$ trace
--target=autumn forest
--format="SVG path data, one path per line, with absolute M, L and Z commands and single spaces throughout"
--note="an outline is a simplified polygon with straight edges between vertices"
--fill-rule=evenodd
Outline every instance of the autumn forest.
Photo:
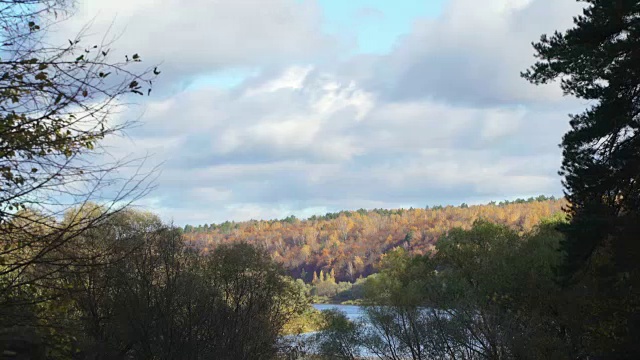
M 250 1 L 0 0 L 0 360 L 381 360 L 640 359 L 640 0 L 579 0 L 573 17 L 559 14 L 570 0 L 492 1 L 444 0 L 444 11 L 422 21 L 407 7 L 416 34 L 396 36 L 384 55 L 372 47 L 337 57 L 320 11 L 328 17 L 336 10 L 326 4 L 353 4 L 361 2 L 276 0 L 258 7 Z M 129 15 L 134 31 L 109 39 L 114 21 L 99 15 L 87 21 L 87 10 L 99 3 Z M 369 204 L 418 204 L 425 199 L 461 204 L 400 209 L 352 209 Z M 315 42 L 324 44 L 312 67 L 300 68 L 299 48 Z M 148 98 L 151 123 L 139 125 L 134 109 Z M 541 23 L 556 16 L 574 24 L 567 30 L 554 30 Z M 126 154 L 147 146 L 161 152 L 161 160 Z M 362 8 L 357 14 L 383 24 L 385 12 Z M 492 193 L 514 200 L 466 205 Z M 287 214 L 314 214 L 313 209 L 350 209 L 302 219 Z M 226 222 L 191 225 L 204 214 Z M 238 67 L 251 69 L 254 59 L 262 61 L 257 72 L 235 73 Z M 272 72 L 287 62 L 291 66 L 279 77 Z M 200 54 L 231 46 L 231 52 Z M 562 137 L 550 128 L 556 125 L 566 131 Z M 370 187 L 353 188 L 375 177 Z M 246 45 L 246 60 L 237 50 Z M 162 56 L 175 57 L 164 65 Z
M 522 199 L 484 205 L 439 206 L 425 209 L 371 210 L 345 211 L 299 220 L 292 216 L 281 220 L 237 222 L 196 226 L 188 225 L 184 226 L 184 238 L 193 246 L 208 251 L 217 245 L 238 242 L 245 242 L 265 248 L 275 261 L 282 264 L 292 276 L 310 282 L 314 274 L 334 272 L 336 280 L 353 282 L 360 277 L 366 277 L 375 272 L 382 255 L 397 247 L 402 247 L 412 254 L 422 255 L 434 250 L 437 240 L 453 228 L 470 228 L 475 221 L 481 219 L 508 226 L 520 232 L 531 230 L 544 219 L 562 215 L 562 209 L 566 204 L 565 200 L 542 196 L 536 198 Z

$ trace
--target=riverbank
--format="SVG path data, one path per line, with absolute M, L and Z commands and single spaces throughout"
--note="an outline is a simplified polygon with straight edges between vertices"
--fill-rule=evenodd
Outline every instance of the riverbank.
M 283 329 L 282 334 L 286 336 L 289 335 L 296 335 L 314 332 L 320 330 L 323 325 L 323 320 L 322 316 L 321 311 L 317 309 L 312 305 L 300 315 L 292 319 L 287 323 Z
M 283 335 L 295 335 L 311 333 L 318 331 L 323 327 L 324 323 L 321 311 L 327 310 L 338 310 L 344 313 L 350 321 L 355 321 L 362 317 L 363 313 L 363 309 L 361 305 L 339 304 L 312 304 L 309 309 L 299 316 L 291 320 L 285 327 L 283 331 Z

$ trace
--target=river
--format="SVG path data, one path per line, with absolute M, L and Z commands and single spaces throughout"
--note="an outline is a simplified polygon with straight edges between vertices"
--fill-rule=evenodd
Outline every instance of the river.
M 354 321 L 359 320 L 364 314 L 363 307 L 354 305 L 323 304 L 313 304 L 314 308 L 321 311 L 332 309 L 338 310 L 345 314 L 349 320 Z M 304 351 L 311 354 L 316 352 L 315 345 L 313 338 L 316 332 L 311 332 L 289 337 L 287 339 L 296 339 L 301 345 L 303 344 Z M 361 349 L 361 355 L 363 359 L 372 358 L 372 357 L 366 349 Z
M 338 310 L 342 312 L 346 315 L 348 319 L 352 321 L 357 320 L 363 316 L 363 308 L 359 306 L 353 305 L 324 304 L 313 304 L 314 308 L 321 311 L 330 309 L 334 309 Z

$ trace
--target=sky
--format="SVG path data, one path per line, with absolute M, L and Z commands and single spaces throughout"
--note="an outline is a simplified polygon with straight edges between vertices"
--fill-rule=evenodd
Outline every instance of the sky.
M 117 117 L 141 121 L 125 137 L 106 139 L 115 156 L 149 155 L 148 168 L 159 166 L 154 190 L 137 204 L 178 225 L 219 223 L 228 220 L 271 219 L 294 215 L 301 218 L 341 210 L 471 204 L 539 195 L 562 195 L 561 179 L 557 173 L 561 163 L 560 139 L 568 127 L 568 114 L 585 109 L 585 104 L 564 96 L 557 84 L 535 87 L 518 75 L 535 61 L 531 44 L 542 34 L 569 28 L 581 5 L 572 0 L 255 0 L 80 0 L 76 14 L 61 26 L 60 36 L 72 34 L 90 22 L 89 36 L 118 35 L 113 47 L 118 51 L 140 54 L 145 64 L 159 64 L 162 72 L 150 97 L 140 98 Z

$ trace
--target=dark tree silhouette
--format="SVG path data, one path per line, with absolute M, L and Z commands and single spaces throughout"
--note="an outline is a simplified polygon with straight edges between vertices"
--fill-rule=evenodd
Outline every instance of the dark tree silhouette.
M 581 282 L 586 293 L 575 295 L 598 299 L 596 308 L 584 319 L 596 319 L 585 327 L 585 343 L 590 343 L 591 353 L 609 357 L 639 357 L 634 339 L 640 338 L 640 300 L 639 286 L 640 243 L 637 238 L 640 231 L 640 0 L 588 0 L 582 15 L 574 18 L 575 27 L 563 33 L 557 32 L 549 37 L 545 35 L 534 45 L 539 61 L 522 75 L 533 84 L 543 84 L 559 79 L 565 94 L 589 101 L 591 105 L 584 113 L 571 116 L 571 129 L 564 137 L 562 143 L 564 159 L 561 171 L 569 203 L 568 212 L 572 221 L 565 231 L 567 238 L 563 246 L 567 254 L 566 279 Z

